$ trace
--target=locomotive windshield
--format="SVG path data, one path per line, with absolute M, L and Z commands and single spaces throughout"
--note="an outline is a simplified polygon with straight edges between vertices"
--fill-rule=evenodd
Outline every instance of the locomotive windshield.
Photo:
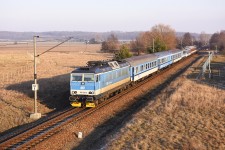
M 73 73 L 71 76 L 71 81 L 84 81 L 82 82 L 87 81 L 94 81 L 94 74 L 77 74 Z
M 72 74 L 71 78 L 72 77 L 71 81 L 72 80 L 73 81 L 82 81 L 82 74 Z
M 84 74 L 84 81 L 94 81 L 94 75 L 92 74 Z

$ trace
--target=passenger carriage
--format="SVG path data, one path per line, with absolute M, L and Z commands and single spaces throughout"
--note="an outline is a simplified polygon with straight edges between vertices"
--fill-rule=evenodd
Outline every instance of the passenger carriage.
M 176 49 L 178 50 L 170 50 L 171 54 L 171 58 L 173 63 L 174 63 L 182 59 L 184 55 L 183 56 L 183 51 Z
M 155 54 L 158 58 L 158 69 L 161 69 L 167 67 L 172 64 L 180 60 L 181 58 L 182 60 L 183 55 L 183 51 L 179 50 L 168 50 L 170 51 L 166 51 L 155 53 Z
M 158 69 L 161 69 L 166 67 L 172 64 L 173 62 L 171 56 L 171 52 L 169 51 L 162 51 L 164 52 L 159 52 L 154 54 L 158 57 L 157 64 L 158 62 Z
M 196 47 L 194 46 L 186 46 L 184 50 L 183 49 L 184 53 L 184 57 L 185 55 L 186 57 L 191 55 L 192 54 L 196 52 Z
M 130 65 L 130 70 L 131 70 L 130 74 L 131 78 L 131 81 L 136 81 L 141 79 L 157 71 L 158 70 L 157 61 L 157 56 L 153 54 L 149 54 L 147 55 L 136 56 L 129 58 L 125 59 Z

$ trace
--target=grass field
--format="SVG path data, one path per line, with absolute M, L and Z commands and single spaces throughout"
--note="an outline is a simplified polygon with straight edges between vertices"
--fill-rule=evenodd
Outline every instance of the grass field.
M 6 130 L 32 121 L 29 116 L 33 111 L 33 92 L 31 89 L 31 84 L 33 84 L 33 47 L 32 43 L 27 44 L 7 45 L 0 44 L 0 92 L 0 133 Z M 100 51 L 100 44 L 94 45 L 78 43 L 68 43 L 54 49 L 51 51 L 42 55 L 38 58 L 37 71 L 38 77 L 38 81 L 40 88 L 38 92 L 38 112 L 41 112 L 43 115 L 55 109 L 60 109 L 68 105 L 69 105 L 68 96 L 69 98 L 69 73 L 77 66 L 85 66 L 87 61 L 96 60 L 104 60 L 112 58 L 112 54 L 102 53 Z M 48 49 L 57 44 L 58 43 L 37 43 L 37 50 L 38 54 Z

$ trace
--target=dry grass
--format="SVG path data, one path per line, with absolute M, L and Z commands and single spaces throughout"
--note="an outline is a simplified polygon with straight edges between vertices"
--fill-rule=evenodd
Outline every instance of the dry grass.
M 18 45 L 0 46 L 0 81 L 1 79 L 0 88 L 0 132 L 2 132 L 13 127 L 34 121 L 29 118 L 29 114 L 33 112 L 33 92 L 31 89 L 31 85 L 33 82 L 33 47 L 31 43 L 27 45 Z M 64 107 L 69 104 L 68 98 L 69 94 L 69 73 L 77 66 L 82 66 L 86 65 L 86 62 L 90 60 L 105 60 L 111 58 L 111 54 L 99 53 L 100 45 L 90 45 L 80 44 L 70 43 L 63 46 L 61 46 L 53 50 L 53 52 L 46 53 L 39 58 L 37 68 L 38 77 L 38 81 L 40 88 L 38 92 L 38 111 L 44 114 L 49 112 L 55 109 L 59 109 Z M 45 51 L 57 43 L 46 43 L 41 45 L 38 43 L 37 48 L 38 53 Z
M 177 80 L 173 82 L 157 97 L 147 106 L 141 111 L 134 115 L 134 117 L 131 122 L 127 123 L 125 127 L 112 139 L 107 148 L 115 150 L 124 149 L 221 149 L 225 149 L 225 90 L 216 88 L 203 84 L 197 83 L 182 76 Z

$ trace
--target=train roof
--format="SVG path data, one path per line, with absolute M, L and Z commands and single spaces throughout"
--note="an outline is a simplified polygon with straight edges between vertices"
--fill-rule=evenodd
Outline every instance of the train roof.
M 122 68 L 130 65 L 127 62 L 123 61 L 89 61 L 87 64 L 87 66 L 77 68 L 71 72 L 74 73 L 92 73 L 96 74 L 99 73 L 106 72 L 117 69 Z
M 196 49 L 196 46 L 186 46 L 185 49 L 189 50 L 194 49 Z
M 175 49 L 171 50 L 168 50 L 173 54 L 178 53 L 183 51 L 179 49 Z
M 148 54 L 144 55 L 136 56 L 130 58 L 126 58 L 125 61 L 127 61 L 131 66 L 135 66 L 149 62 L 157 60 L 159 58 L 161 58 L 168 55 L 174 54 L 179 52 L 183 52 L 182 51 L 178 49 L 173 49 L 175 50 L 171 50 L 160 52 L 155 53 L 151 54 Z
M 157 56 L 154 54 L 148 54 L 146 55 L 134 56 L 130 58 L 126 58 L 125 61 L 126 61 L 132 66 L 134 66 L 145 63 L 157 60 Z
M 181 52 L 183 51 L 178 49 L 174 49 L 172 50 L 164 51 L 155 53 L 155 55 L 159 58 L 161 58 L 168 55 L 174 54 L 180 52 Z

